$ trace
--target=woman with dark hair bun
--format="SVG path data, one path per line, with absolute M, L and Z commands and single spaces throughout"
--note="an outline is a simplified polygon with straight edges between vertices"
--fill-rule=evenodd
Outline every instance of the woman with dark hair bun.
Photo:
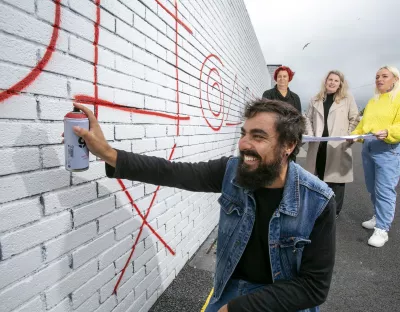
M 284 101 L 292 105 L 301 113 L 301 102 L 299 96 L 295 93 L 290 90 L 288 86 L 292 79 L 295 73 L 287 66 L 280 66 L 275 70 L 274 75 L 274 79 L 276 83 L 275 87 L 271 89 L 264 92 L 262 97 L 267 99 Z

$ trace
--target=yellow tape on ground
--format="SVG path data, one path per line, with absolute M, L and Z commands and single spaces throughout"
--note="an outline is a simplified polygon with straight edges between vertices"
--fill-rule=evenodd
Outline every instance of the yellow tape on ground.
M 207 299 L 200 312 L 205 312 L 206 309 L 210 300 L 212 295 L 213 295 L 213 289 L 214 291 L 213 287 L 212 289 L 209 295 L 208 295 Z

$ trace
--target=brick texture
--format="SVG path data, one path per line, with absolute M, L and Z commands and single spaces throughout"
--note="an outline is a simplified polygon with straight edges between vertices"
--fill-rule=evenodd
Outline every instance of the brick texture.
M 168 158 L 174 146 L 173 161 L 204 161 L 233 154 L 236 147 L 244 104 L 270 86 L 271 79 L 243 1 L 209 1 L 206 6 L 202 0 L 177 1 L 178 17 L 182 22 L 176 31 L 176 19 L 154 0 L 0 0 L 0 160 L 0 312 L 89 312 L 148 311 L 217 224 L 219 215 L 218 194 L 195 193 L 162 186 L 156 194 L 157 186 L 134 181 L 110 179 L 106 177 L 104 162 L 91 155 L 89 171 L 71 173 L 64 169 L 63 118 L 80 96 L 95 97 L 107 102 L 106 106 L 98 105 L 98 117 L 106 138 L 113 147 L 151 156 Z M 116 296 L 112 292 L 140 231 L 140 237 Z M 149 225 L 177 253 L 174 257 L 150 230 Z M 176 11 L 171 1 L 159 0 L 171 13 Z M 55 47 L 48 46 L 52 37 L 55 41 Z M 148 211 L 147 225 L 142 222 Z M 86 104 L 89 109 L 94 110 L 93 104 Z M 55 14 L 59 9 L 60 19 Z

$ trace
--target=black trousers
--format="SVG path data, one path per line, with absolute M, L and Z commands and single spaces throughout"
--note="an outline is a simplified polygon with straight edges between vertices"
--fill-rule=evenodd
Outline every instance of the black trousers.
M 324 176 L 326 164 L 327 148 L 327 142 L 320 142 L 317 154 L 316 163 L 316 172 L 319 179 L 324 180 Z M 332 189 L 335 194 L 336 208 L 336 215 L 339 215 L 342 209 L 345 191 L 345 183 L 335 183 L 327 182 L 328 186 Z

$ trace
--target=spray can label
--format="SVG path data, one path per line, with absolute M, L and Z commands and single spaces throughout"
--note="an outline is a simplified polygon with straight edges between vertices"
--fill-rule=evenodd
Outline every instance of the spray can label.
M 74 110 L 73 112 L 69 112 L 64 118 L 64 136 L 65 158 L 65 166 L 66 170 L 71 171 L 86 171 L 89 167 L 89 152 L 85 142 L 82 138 L 77 136 L 73 131 L 73 126 L 78 126 L 85 129 L 89 129 L 89 121 L 86 115 L 79 111 Z

